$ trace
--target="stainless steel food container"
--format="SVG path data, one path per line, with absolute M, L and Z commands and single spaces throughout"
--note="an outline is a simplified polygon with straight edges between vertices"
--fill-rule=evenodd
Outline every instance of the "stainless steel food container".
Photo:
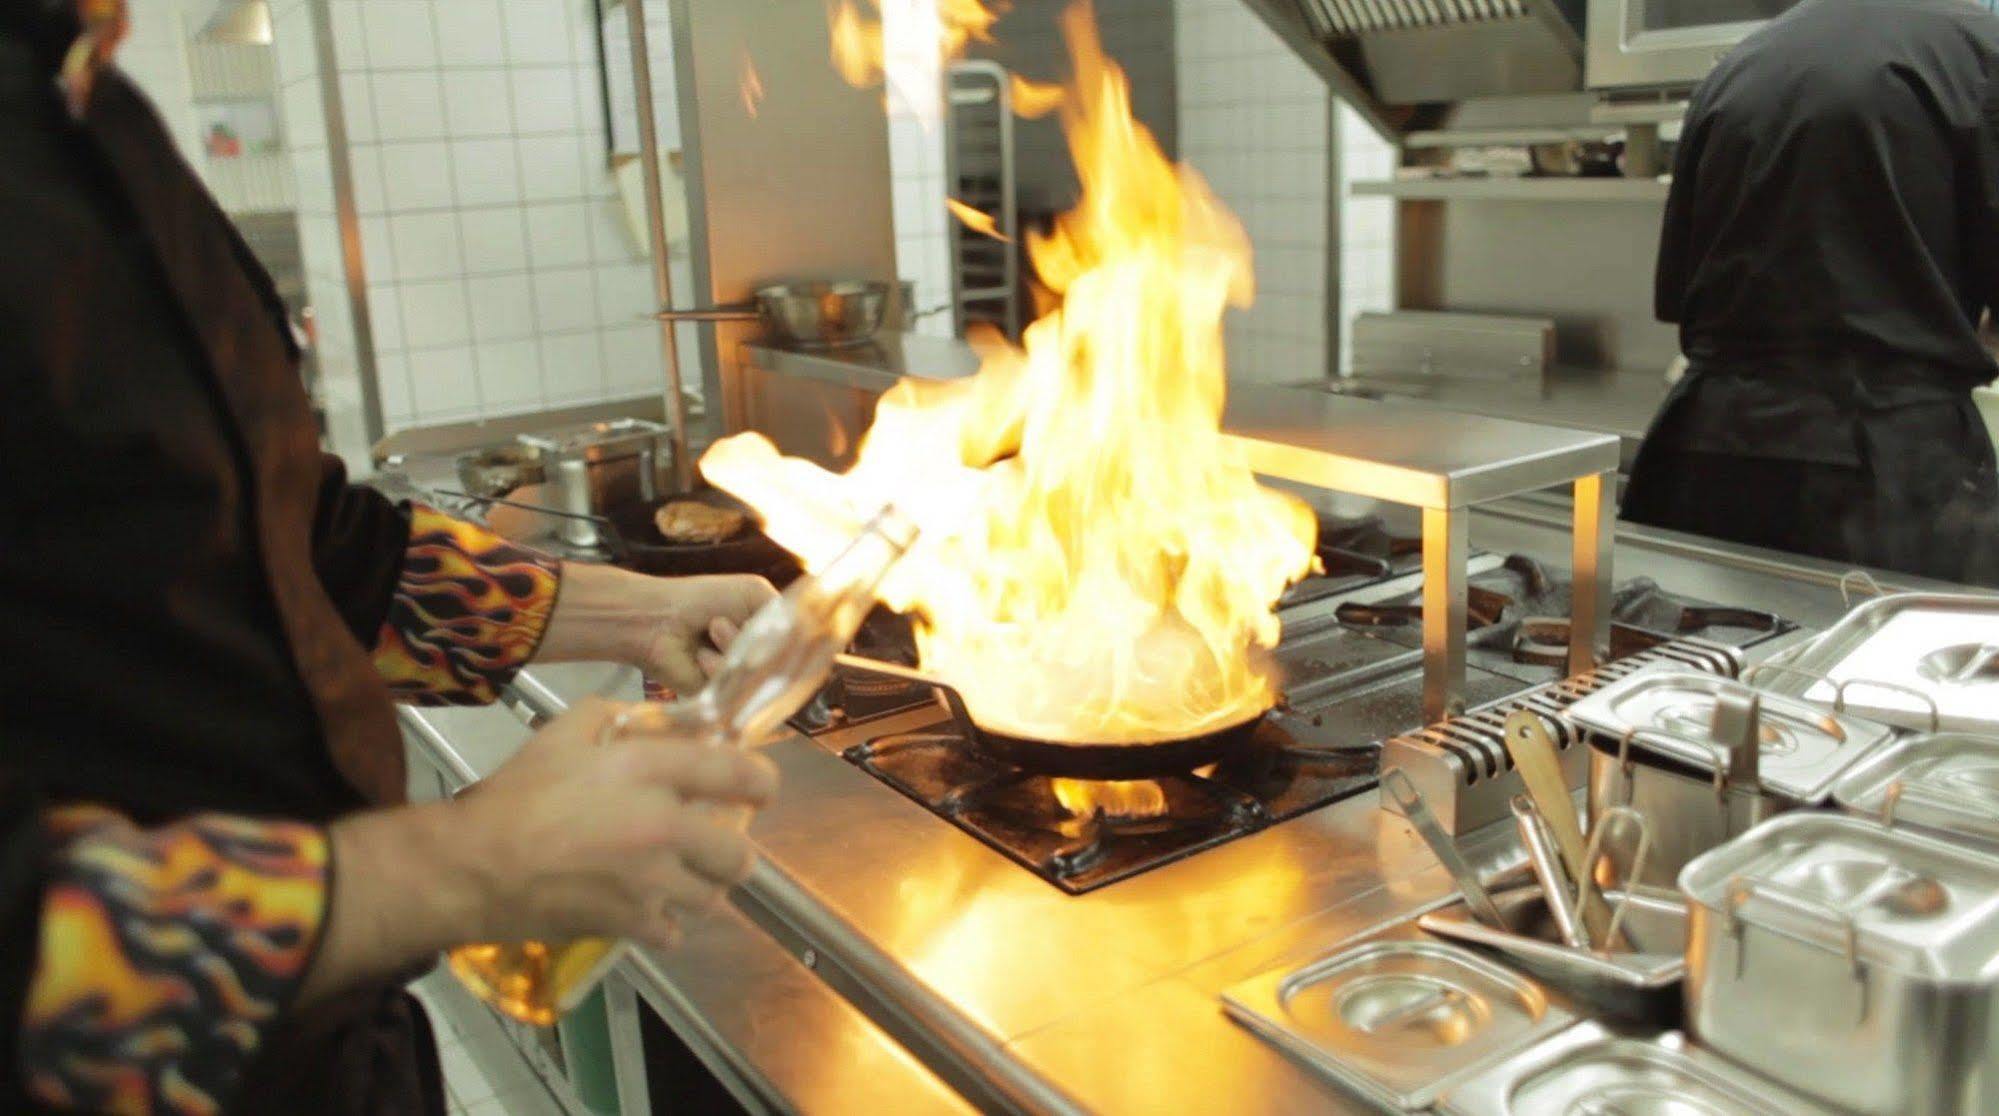
M 520 445 L 536 454 L 543 464 L 549 490 L 545 498 L 550 507 L 567 514 L 557 531 L 562 541 L 585 551 L 604 544 L 595 525 L 588 518 L 631 503 L 655 503 L 668 486 L 664 481 L 672 467 L 675 449 L 671 427 L 638 418 L 586 424 L 518 437 Z
M 1297 971 L 1274 970 L 1225 992 L 1224 1008 L 1232 1018 L 1370 1102 L 1392 1110 L 1418 1111 L 1432 1106 L 1445 1091 L 1505 1057 L 1569 1026 L 1576 1018 L 1537 983 L 1460 946 L 1428 940 L 1411 928 L 1342 949 Z
M 1740 683 L 1710 675 L 1663 668 L 1639 673 L 1577 703 L 1566 712 L 1567 719 L 1587 734 L 1591 749 L 1588 801 L 1591 817 L 1599 817 L 1612 806 L 1630 806 L 1648 819 L 1655 842 L 1639 884 L 1674 887 L 1681 870 L 1694 859 L 1778 813 L 1827 802 L 1839 776 L 1894 737 L 1887 726 L 1827 712 L 1800 700 L 1759 692 L 1762 747 L 1750 785 L 1731 784 L 1728 756 L 1710 736 L 1710 725 L 1720 701 L 1750 692 Z
M 1667 1028 L 1680 1026 L 1688 919 L 1685 901 L 1678 893 L 1609 891 L 1604 898 L 1614 907 L 1629 901 L 1620 936 L 1632 946 L 1629 952 L 1606 953 L 1572 948 L 1561 942 L 1539 883 L 1495 893 L 1494 898 L 1509 928 L 1504 930 L 1481 923 L 1461 902 L 1420 916 L 1417 924 L 1428 933 L 1497 952 L 1509 963 L 1561 993 L 1578 1007 L 1623 1021 Z
M 1594 1022 L 1584 1022 L 1508 1059 L 1449 1093 L 1436 1110 L 1443 1116 L 1621 1116 L 1629 1113 L 1661 1116 L 1819 1116 L 1831 1111 L 1787 1092 L 1695 1046 L 1675 1031 L 1645 1039 L 1620 1035 Z
M 1809 646 L 1786 669 L 1772 677 L 1775 688 L 1824 704 L 1837 702 L 1862 715 L 1916 731 L 1999 732 L 1999 596 L 1897 594 L 1865 602 Z
M 1847 811 L 1893 825 L 1908 825 L 1999 852 L 1999 737 L 1956 734 L 1906 737 L 1880 750 L 1845 775 L 1834 788 L 1834 799 Z
M 1681 879 L 1691 904 L 1687 989 L 1688 1025 L 1700 1043 L 1809 1097 L 1867 1116 L 1930 1116 L 1999 1112 L 1999 856 L 1843 815 L 1802 812 L 1778 818 L 1692 863 Z

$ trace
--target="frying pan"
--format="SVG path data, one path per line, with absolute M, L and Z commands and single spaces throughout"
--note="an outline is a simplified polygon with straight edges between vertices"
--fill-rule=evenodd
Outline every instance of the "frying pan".
M 749 304 L 692 310 L 666 310 L 657 315 L 660 320 L 672 322 L 761 321 L 772 340 L 782 344 L 815 349 L 836 349 L 868 344 L 881 329 L 888 306 L 890 287 L 886 283 L 858 280 L 783 282 L 758 288 Z
M 927 685 L 936 690 L 956 721 L 966 729 L 973 747 L 994 759 L 1044 775 L 1089 780 L 1135 780 L 1183 774 L 1222 760 L 1253 739 L 1264 719 L 1263 714 L 1238 724 L 1193 737 L 1145 743 L 1063 742 L 1019 737 L 983 728 L 973 719 L 957 689 L 920 670 L 844 654 L 837 659 L 841 666 Z
M 538 505 L 465 493 L 439 493 L 563 519 L 579 519 L 595 525 L 612 564 L 638 572 L 662 576 L 690 576 L 731 573 L 760 574 L 781 585 L 795 579 L 801 571 L 795 559 L 755 526 L 747 526 L 734 536 L 716 543 L 671 543 L 661 536 L 653 520 L 657 509 L 669 503 L 695 501 L 719 508 L 748 512 L 747 506 L 717 489 L 705 488 L 689 493 L 674 494 L 657 501 L 629 503 L 600 515 L 583 515 Z

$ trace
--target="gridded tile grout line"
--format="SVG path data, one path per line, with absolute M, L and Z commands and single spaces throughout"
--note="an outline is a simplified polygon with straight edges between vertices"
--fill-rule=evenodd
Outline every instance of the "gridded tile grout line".
M 423 1004 L 431 1020 L 443 1070 L 450 1116 L 563 1116 L 561 1108 L 487 1010 L 469 997 L 440 969 L 412 984 L 411 991 Z

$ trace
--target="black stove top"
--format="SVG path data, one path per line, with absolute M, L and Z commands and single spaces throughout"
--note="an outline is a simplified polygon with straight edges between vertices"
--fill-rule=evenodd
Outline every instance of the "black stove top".
M 1284 700 L 1245 746 L 1214 767 L 1134 784 L 1063 782 L 977 751 L 969 728 L 955 722 L 931 687 L 843 667 L 792 724 L 807 735 L 821 736 L 920 708 L 934 709 L 936 719 L 913 731 L 876 735 L 842 753 L 852 763 L 1067 893 L 1086 893 L 1368 790 L 1377 784 L 1379 742 L 1420 727 L 1421 617 L 1420 591 L 1376 603 L 1313 611 L 1298 606 L 1420 570 L 1420 546 L 1364 521 L 1321 531 L 1340 545 L 1321 548 L 1329 573 L 1298 600 L 1288 598 L 1285 639 L 1277 654 L 1287 676 Z M 1467 697 L 1475 707 L 1565 677 L 1571 588 L 1568 576 L 1517 556 L 1472 577 Z M 1746 647 L 1796 627 L 1773 615 L 1691 601 L 1641 579 L 1617 588 L 1613 656 L 1622 657 L 1684 635 Z M 862 657 L 908 665 L 917 659 L 908 623 L 883 612 L 871 618 L 853 648 Z
M 880 737 L 846 750 L 846 758 L 1064 891 L 1081 895 L 1373 788 L 1377 780 L 1378 746 L 1326 750 L 1302 744 L 1278 719 L 1266 720 L 1248 744 L 1208 770 L 1135 783 L 1060 781 L 992 759 L 972 748 L 963 729 L 947 718 L 920 730 Z

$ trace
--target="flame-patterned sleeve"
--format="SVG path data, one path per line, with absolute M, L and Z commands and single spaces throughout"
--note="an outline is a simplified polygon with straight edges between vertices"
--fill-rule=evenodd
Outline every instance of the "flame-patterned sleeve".
M 330 847 L 322 830 L 304 825 L 204 815 L 166 828 L 143 830 L 110 811 L 79 806 L 49 815 L 55 858 L 44 890 L 38 952 L 21 1021 L 18 1058 L 31 1097 L 53 1108 L 128 1116 L 204 1116 L 223 1110 L 271 1023 L 288 1007 L 312 960 L 327 909 Z
M 512 543 L 481 528 L 416 504 L 402 574 L 374 652 L 375 665 L 399 700 L 422 705 L 487 704 L 536 651 L 553 612 L 562 577 L 558 561 Z

